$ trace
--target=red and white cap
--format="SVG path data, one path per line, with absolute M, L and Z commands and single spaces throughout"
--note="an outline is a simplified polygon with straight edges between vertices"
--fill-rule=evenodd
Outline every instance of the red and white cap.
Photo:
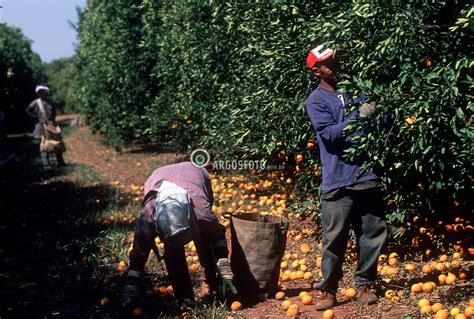
M 316 63 L 324 60 L 332 56 L 334 51 L 333 50 L 333 49 L 328 48 L 324 49 L 324 45 L 320 45 L 310 51 L 308 55 L 306 60 L 308 69 L 312 69 Z

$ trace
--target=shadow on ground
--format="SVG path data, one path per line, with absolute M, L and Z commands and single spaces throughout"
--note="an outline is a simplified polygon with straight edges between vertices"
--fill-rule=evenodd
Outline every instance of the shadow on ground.
M 117 196 L 116 191 L 103 184 L 84 183 L 62 178 L 73 171 L 81 170 L 81 167 L 67 167 L 63 169 L 41 170 L 37 145 L 25 134 L 7 136 L 6 150 L 19 156 L 22 160 L 0 168 L 0 209 L 2 218 L 0 222 L 0 297 L 0 318 L 48 318 L 52 317 L 83 318 L 85 312 L 94 317 L 100 317 L 100 311 L 96 306 L 100 294 L 99 283 L 93 280 L 94 268 L 88 259 L 97 252 L 97 246 L 93 242 L 99 233 L 108 227 L 95 221 L 106 209 L 109 202 Z M 116 223 L 114 227 L 130 228 L 129 224 Z M 97 198 L 102 198 L 98 203 Z

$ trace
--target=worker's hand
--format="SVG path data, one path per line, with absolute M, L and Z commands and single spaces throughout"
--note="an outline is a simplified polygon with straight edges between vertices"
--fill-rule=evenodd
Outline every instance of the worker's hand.
M 122 297 L 123 297 L 122 308 L 122 312 L 129 312 L 138 305 L 139 300 L 141 292 L 140 285 L 141 277 L 141 273 L 133 270 L 129 270 L 127 274 L 127 283 L 124 287 Z
M 220 275 L 222 279 L 222 295 L 226 294 L 227 290 L 230 290 L 232 293 L 237 294 L 237 290 L 235 286 L 232 281 L 233 277 L 233 275 L 230 264 L 227 258 L 222 258 L 217 261 L 217 267 Z
M 360 106 L 359 111 L 359 116 L 362 118 L 366 118 L 372 116 L 375 112 L 375 111 L 383 106 L 379 105 L 375 105 L 377 104 L 374 102 L 371 103 L 364 103 Z

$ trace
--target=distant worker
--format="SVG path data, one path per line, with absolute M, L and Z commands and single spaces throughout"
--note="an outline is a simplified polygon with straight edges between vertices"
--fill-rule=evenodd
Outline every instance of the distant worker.
M 180 304 L 190 305 L 194 304 L 194 292 L 185 256 L 184 245 L 193 240 L 195 244 L 200 263 L 205 271 L 205 280 L 211 292 L 217 291 L 217 273 L 221 276 L 222 282 L 223 294 L 229 289 L 236 294 L 236 289 L 232 281 L 233 275 L 228 258 L 228 250 L 224 227 L 212 211 L 213 195 L 210 176 L 205 168 L 200 168 L 189 162 L 183 162 L 162 167 L 155 170 L 145 183 L 145 195 L 142 205 L 141 214 L 138 220 L 134 235 L 133 248 L 130 253 L 130 266 L 127 273 L 127 283 L 124 288 L 122 311 L 127 312 L 138 304 L 142 288 L 142 274 L 151 249 L 156 252 L 155 238 L 158 236 L 164 244 L 164 259 L 175 296 Z
M 40 85 L 36 87 L 37 99 L 31 102 L 29 106 L 25 110 L 28 115 L 33 118 L 37 121 L 33 133 L 33 139 L 41 140 L 45 133 L 44 125 L 49 121 L 55 124 L 56 112 L 56 108 L 46 101 L 49 92 L 49 88 L 45 86 Z M 47 152 L 40 152 L 41 156 L 42 164 L 44 168 L 50 168 L 49 155 Z M 62 152 L 56 152 L 57 166 L 64 166 L 65 164 Z
M 322 249 L 322 268 L 323 280 L 315 287 L 323 292 L 316 310 L 325 310 L 333 307 L 337 304 L 336 295 L 339 280 L 343 277 L 342 267 L 351 225 L 356 235 L 358 247 L 358 265 L 355 275 L 355 283 L 358 289 L 358 300 L 364 303 L 372 304 L 378 301 L 373 288 L 377 275 L 377 267 L 378 255 L 385 241 L 387 234 L 381 185 L 375 173 L 371 171 L 360 175 L 361 162 L 350 162 L 343 159 L 343 152 L 351 140 L 344 130 L 351 121 L 363 121 L 374 115 L 379 105 L 363 103 L 363 97 L 359 100 L 352 100 L 337 91 L 339 63 L 332 49 L 319 46 L 309 52 L 306 65 L 319 80 L 319 85 L 309 96 L 306 102 L 306 111 L 316 134 L 319 147 L 322 166 L 322 214 L 321 221 L 323 230 Z M 349 105 L 359 105 L 359 109 L 348 113 Z

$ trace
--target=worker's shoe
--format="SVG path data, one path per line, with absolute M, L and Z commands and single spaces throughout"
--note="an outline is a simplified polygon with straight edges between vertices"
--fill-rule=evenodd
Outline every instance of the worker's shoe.
M 316 310 L 318 311 L 322 311 L 333 308 L 337 305 L 337 301 L 336 296 L 335 294 L 328 291 L 322 291 L 318 302 L 316 306 Z
M 369 285 L 365 285 L 358 288 L 358 295 L 357 297 L 360 302 L 364 303 L 369 305 L 377 303 L 379 299 L 376 295 L 374 289 Z

